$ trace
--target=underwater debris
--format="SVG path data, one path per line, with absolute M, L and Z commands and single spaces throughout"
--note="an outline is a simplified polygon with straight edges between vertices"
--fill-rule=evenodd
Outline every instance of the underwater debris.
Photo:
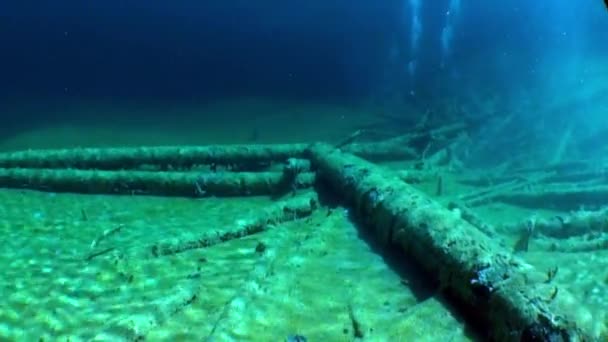
M 514 248 L 514 252 L 528 252 L 529 248 L 529 244 L 532 237 L 535 231 L 536 221 L 534 217 L 526 221 L 525 227 L 522 231 L 519 238 L 516 242 Z
M 115 250 L 117 248 L 113 247 L 108 247 L 110 248 L 102 249 L 104 250 L 95 251 L 87 255 L 84 259 L 84 260 L 88 262 L 97 257 L 108 253 Z
M 63 169 L 0 169 L 0 186 L 10 188 L 21 188 L 36 189 L 44 191 L 69 192 L 92 194 L 162 195 L 167 196 L 199 197 L 203 194 L 207 196 L 223 196 L 268 195 L 274 193 L 282 183 L 284 177 L 282 172 L 224 172 L 220 174 L 212 173 L 202 175 L 194 172 L 154 172 L 129 170 L 119 171 L 106 171 Z M 294 184 L 299 188 L 308 188 L 314 184 L 315 174 L 310 172 L 297 174 Z
M 558 268 L 557 266 L 553 268 L 548 270 L 547 273 L 547 279 L 545 282 L 545 283 L 549 283 L 553 281 L 555 278 L 558 272 Z
M 139 169 L 143 166 L 157 166 L 161 170 L 175 169 L 180 170 L 190 169 L 195 165 L 231 165 L 261 161 L 273 161 L 280 162 L 291 157 L 303 157 L 307 144 L 285 144 L 263 145 L 254 145 L 176 146 L 133 147 L 115 148 L 87 148 L 34 150 L 0 153 L 0 167 L 5 168 L 72 169 L 91 170 L 134 170 Z
M 541 191 L 519 191 L 501 195 L 495 199 L 505 203 L 509 203 L 525 207 L 572 210 L 573 206 L 586 205 L 599 207 L 605 204 L 605 200 L 608 196 L 608 185 L 588 185 L 574 184 L 567 186 L 563 184 L 554 184 L 550 185 L 544 185 Z
M 470 207 L 474 207 L 483 205 L 501 200 L 502 196 L 506 196 L 519 190 L 530 188 L 532 186 L 546 180 L 554 174 L 551 173 L 540 173 L 542 174 L 533 175 L 526 178 L 519 177 L 503 179 L 489 180 L 485 178 L 482 180 L 466 180 L 463 182 L 473 185 L 480 185 L 489 181 L 492 185 L 486 187 L 480 190 L 477 190 L 471 193 L 460 196 L 459 200 L 465 203 Z
M 354 313 L 353 307 L 349 303 L 348 307 L 348 311 L 349 319 L 350 319 L 353 332 L 353 337 L 358 338 L 356 339 L 364 338 L 364 335 L 363 330 L 359 321 L 356 317 Z
M 349 135 L 338 143 L 334 145 L 337 148 L 342 148 L 353 143 L 362 136 L 365 131 L 363 129 L 359 129 Z
M 520 239 L 516 245 L 515 251 L 522 251 L 525 244 L 530 238 L 531 233 L 529 230 L 530 221 L 534 222 L 533 227 L 535 239 L 534 244 L 535 250 L 543 251 L 572 253 L 577 252 L 587 252 L 608 249 L 608 209 L 604 208 L 597 211 L 586 211 L 582 210 L 566 215 L 561 215 L 538 219 L 532 218 L 520 223 L 503 225 L 500 229 L 507 232 L 520 230 L 522 233 Z
M 424 270 L 436 276 L 443 288 L 456 298 L 461 305 L 470 306 L 473 311 L 484 310 L 479 316 L 486 319 L 488 339 L 497 340 L 519 340 L 524 336 L 538 337 L 539 331 L 551 334 L 556 331 L 563 332 L 567 340 L 591 340 L 587 332 L 577 328 L 575 321 L 562 313 L 560 307 L 548 307 L 546 302 L 535 300 L 543 296 L 542 289 L 530 283 L 529 279 L 542 279 L 543 273 L 532 266 L 523 263 L 497 241 L 484 234 L 467 222 L 449 212 L 447 208 L 400 180 L 395 174 L 352 155 L 341 152 L 327 145 L 317 144 L 311 147 L 310 154 L 313 165 L 334 189 L 341 192 L 347 201 L 356 205 L 357 215 L 367 215 L 374 232 L 381 237 L 389 236 L 391 243 L 404 251 Z M 363 204 L 358 201 L 371 201 L 365 193 L 374 188 L 383 189 L 390 186 L 395 193 L 390 200 L 380 202 L 377 210 L 371 213 L 362 212 L 370 203 Z M 558 321 L 545 321 L 538 317 L 546 315 L 565 317 Z M 347 177 L 351 175 L 357 175 L 365 169 L 366 177 Z M 530 327 L 538 328 L 530 332 Z
M 596 234 L 585 234 L 568 238 L 555 238 L 543 236 L 535 239 L 535 250 L 541 251 L 556 252 L 569 253 L 590 252 L 604 250 L 608 250 L 608 234 L 604 233 L 598 233 Z
M 561 215 L 544 218 L 535 219 L 535 229 L 538 233 L 548 237 L 559 238 L 563 239 L 578 236 L 594 233 L 600 234 L 608 231 L 608 208 L 604 208 L 600 210 L 594 211 L 579 210 L 568 215 Z M 511 225 L 507 225 L 505 229 L 515 229 L 526 225 L 526 222 Z
M 123 224 L 119 224 L 113 228 L 105 230 L 104 230 L 102 234 L 93 240 L 90 246 L 91 250 L 92 249 L 98 246 L 100 242 L 110 237 L 111 236 L 116 234 L 120 232 L 124 226 Z
M 441 175 L 440 174 L 437 178 L 437 180 L 435 194 L 438 197 L 442 196 L 444 192 L 443 190 L 444 188 L 443 176 Z
M 192 240 L 173 242 L 160 242 L 149 247 L 151 254 L 155 257 L 177 254 L 183 252 L 194 249 L 203 248 L 251 235 L 261 232 L 274 225 L 310 216 L 317 208 L 318 199 L 316 198 L 316 194 L 311 193 L 276 203 L 259 214 L 246 219 L 239 220 L 236 225 L 229 230 L 204 235 Z
M 298 183 L 298 177 L 305 172 L 310 172 L 310 161 L 306 159 L 288 158 L 283 168 L 282 176 L 278 183 L 275 187 L 275 193 L 272 195 L 275 197 L 280 197 L 280 196 L 290 192 L 295 197 L 297 190 L 300 186 Z
M 267 249 L 267 245 L 264 242 L 260 241 L 256 244 L 255 251 L 255 252 L 259 254 L 263 254 L 266 250 Z
M 88 216 L 85 209 L 83 208 L 81 208 L 81 220 L 84 221 L 88 221 Z
M 307 338 L 304 336 L 299 334 L 295 334 L 293 335 L 289 335 L 286 340 L 286 342 L 307 342 Z

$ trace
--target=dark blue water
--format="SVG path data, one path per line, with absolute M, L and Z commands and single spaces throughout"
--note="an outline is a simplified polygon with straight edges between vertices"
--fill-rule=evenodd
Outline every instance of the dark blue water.
M 399 74 L 406 68 L 409 42 L 411 9 L 407 0 L 367 1 L 266 1 L 262 4 L 244 0 L 210 1 L 66 1 L 55 2 L 4 2 L 0 7 L 0 38 L 3 43 L 1 92 L 6 96 L 60 96 L 179 97 L 251 94 L 305 97 L 335 97 L 364 96 L 378 88 L 389 63 L 389 73 Z M 548 53 L 568 54 L 571 46 L 592 50 L 606 47 L 606 14 L 601 1 L 556 1 L 539 3 L 526 1 L 492 2 L 463 0 L 459 17 L 454 29 L 453 66 L 499 49 L 507 53 L 520 54 L 528 63 Z M 422 71 L 435 74 L 440 58 L 440 36 L 450 1 L 422 1 L 420 18 L 422 23 L 420 55 Z M 505 71 L 496 69 L 494 77 L 501 77 Z M 391 61 L 395 53 L 402 55 Z
M 377 71 L 382 65 L 394 32 L 400 29 L 400 3 L 394 0 L 374 5 L 346 1 L 300 2 L 268 1 L 262 3 L 230 0 L 226 1 L 181 1 L 177 3 L 164 1 L 71 1 L 26 5 L 2 5 L 3 76 L 2 89 L 3 94 L 55 96 L 159 97 L 176 100 L 193 97 L 257 95 L 307 97 L 328 97 L 359 96 L 375 83 Z
M 243 0 L 209 1 L 84 1 L 66 0 L 56 2 L 7 1 L 0 3 L 0 40 L 3 44 L 0 59 L 0 97 L 3 105 L 42 103 L 59 105 L 76 101 L 119 103 L 132 101 L 174 103 L 246 96 L 295 99 L 303 101 L 330 101 L 358 103 L 368 98 L 392 110 L 408 102 L 422 109 L 441 96 L 457 96 L 470 101 L 471 90 L 505 98 L 528 86 L 557 81 L 542 79 L 561 68 L 566 79 L 584 78 L 596 72 L 580 64 L 605 57 L 608 53 L 608 14 L 601 0 L 536 2 L 521 0 L 504 2 L 438 0 L 434 1 L 386 0 L 270 1 L 258 2 Z M 413 17 L 420 24 L 416 47 L 413 43 Z M 441 36 L 447 29 L 450 39 Z M 416 14 L 413 5 L 420 2 Z M 415 59 L 415 68 L 407 67 Z
M 473 225 L 492 232 L 494 223 L 501 248 L 521 240 L 523 257 L 549 277 L 541 287 L 530 277 L 531 291 L 555 286 L 555 290 L 529 302 L 552 309 L 563 303 L 571 303 L 571 314 L 600 341 L 606 334 L 606 244 L 605 209 L 592 221 L 590 211 L 606 207 L 608 138 L 608 10 L 601 0 L 212 0 L 59 0 L 53 1 L 5 0 L 0 3 L 0 150 L 93 146 L 286 142 L 322 140 L 346 147 L 360 131 L 368 141 L 416 133 L 406 147 L 415 152 L 390 164 L 397 171 L 411 172 L 416 187 L 437 196 L 442 203 L 458 203 L 447 222 L 419 205 L 418 195 L 412 196 L 413 219 L 425 228 L 424 218 L 455 224 L 462 233 L 460 202 L 471 207 L 474 216 L 464 212 Z M 36 198 L 28 213 L 27 195 L 7 193 L 2 226 L 8 233 L 34 232 L 31 239 L 19 233 L 15 250 L 66 224 L 70 219 L 89 220 L 81 203 L 72 206 L 76 213 L 51 206 L 64 204 L 54 192 L 47 208 Z M 495 285 L 482 279 L 494 266 L 477 253 L 467 253 L 484 262 L 471 291 L 481 300 L 491 298 Z M 393 312 L 401 319 L 413 311 L 392 298 L 384 302 L 377 315 Z M 21 259 L 11 268 L 21 274 L 56 272 L 49 266 L 36 273 L 34 258 L 23 273 Z M 22 178 L 12 179 L 15 170 L 5 170 L 3 181 L 16 188 L 31 186 Z M 343 337 L 359 325 L 351 311 L 349 321 L 333 333 Z M 305 333 L 295 329 L 283 336 L 309 336 L 325 329 L 310 325 Z M 13 294 L 4 298 L 32 311 L 37 307 Z M 88 290 L 69 285 L 60 276 L 61 286 L 79 296 Z M 500 262 L 495 262 L 501 275 L 498 286 L 511 286 Z M 430 133 L 444 127 L 460 127 L 453 136 Z M 90 229 L 106 229 L 95 224 L 98 202 L 93 203 Z M 115 219 L 112 210 L 102 205 L 103 217 Z M 15 311 L 9 310 L 13 325 L 20 329 Z M 560 297 L 570 290 L 578 302 Z M 569 224 L 575 211 L 581 227 Z M 544 230 L 536 228 L 540 218 L 547 219 Z M 191 192 L 204 194 L 196 180 Z M 83 179 L 66 181 L 70 190 Z M 55 179 L 45 169 L 39 179 Z M 23 281 L 7 281 L 17 291 Z M 51 257 L 70 255 L 61 249 Z M 39 220 L 46 209 L 50 220 Z M 299 246 L 290 246 L 290 253 L 298 253 Z M 229 303 L 246 303 L 235 296 Z M 69 312 L 60 308 L 55 319 Z M 410 287 L 409 280 L 401 279 L 400 285 Z M 46 247 L 39 256 L 47 262 Z M 54 303 L 35 297 L 35 303 Z M 107 293 L 116 293 L 113 281 Z M 187 297 L 188 305 L 196 299 L 196 295 Z M 222 315 L 235 320 L 236 314 Z

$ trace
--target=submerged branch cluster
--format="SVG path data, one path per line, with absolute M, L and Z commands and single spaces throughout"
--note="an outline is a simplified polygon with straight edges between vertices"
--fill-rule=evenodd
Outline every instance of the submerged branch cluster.
M 545 301 L 541 300 L 547 291 L 546 274 L 521 260 L 507 249 L 464 219 L 428 196 L 402 181 L 396 174 L 354 156 L 346 154 L 324 145 L 318 145 L 311 148 L 312 162 L 330 185 L 356 210 L 356 214 L 372 227 L 377 239 L 386 245 L 398 246 L 422 268 L 438 280 L 443 290 L 458 298 L 459 303 L 470 307 L 472 312 L 480 312 L 489 327 L 489 340 L 547 340 L 554 337 L 569 340 L 585 340 L 589 338 L 587 333 L 577 328 L 569 313 L 560 311 L 560 305 L 550 307 L 549 302 L 558 302 L 571 299 L 572 295 L 564 288 L 557 297 L 553 292 Z
M 489 338 L 493 340 L 545 340 L 558 337 L 564 340 L 590 340 L 586 333 L 579 328 L 561 304 L 571 301 L 572 295 L 566 288 L 551 292 L 546 273 L 532 267 L 492 238 L 497 228 L 486 223 L 472 208 L 500 201 L 525 206 L 536 206 L 546 203 L 559 207 L 572 200 L 599 202 L 608 195 L 608 186 L 600 176 L 583 185 L 562 186 L 580 175 L 563 169 L 522 171 L 515 176 L 500 175 L 479 180 L 463 180 L 460 185 L 476 183 L 486 188 L 452 198 L 446 193 L 444 175 L 436 170 L 458 170 L 463 168 L 460 158 L 471 145 L 464 123 L 432 128 L 423 123 L 412 132 L 378 142 L 359 142 L 362 132 L 351 135 L 334 146 L 319 144 L 183 147 L 166 147 L 29 151 L 0 154 L 0 187 L 91 193 L 146 194 L 197 197 L 208 196 L 293 195 L 227 229 L 207 230 L 202 236 L 157 242 L 145 250 L 154 257 L 168 256 L 241 238 L 264 231 L 280 223 L 309 216 L 319 205 L 315 194 L 295 194 L 296 190 L 310 187 L 319 180 L 348 203 L 384 246 L 398 247 L 441 285 L 441 289 L 487 321 Z M 544 241 L 547 250 L 587 250 L 606 246 L 606 210 L 589 215 L 581 213 L 567 217 L 518 224 L 513 229 L 523 230 L 528 236 L 525 246 L 529 246 L 530 238 L 542 234 L 547 240 L 560 240 L 559 245 Z M 86 262 L 93 262 L 114 252 L 114 246 L 107 246 L 108 240 L 123 228 L 116 227 L 105 232 L 92 242 L 93 251 L 85 256 Z M 363 158 L 375 161 L 397 160 L 410 162 L 411 170 L 395 172 L 371 163 Z M 435 196 L 449 203 L 448 207 L 408 183 L 436 181 Z M 191 303 L 200 289 L 195 287 L 176 303 Z M 352 315 L 353 327 L 358 318 Z M 574 241 L 565 246 L 561 241 Z
M 304 154 L 304 145 L 211 146 L 205 147 L 158 147 L 57 150 L 26 151 L 0 154 L 0 186 L 11 188 L 25 188 L 57 192 L 99 193 L 112 194 L 182 196 L 188 197 L 221 196 L 276 195 L 312 186 L 315 177 L 305 162 L 297 158 Z M 283 169 L 273 168 L 273 163 L 286 163 Z

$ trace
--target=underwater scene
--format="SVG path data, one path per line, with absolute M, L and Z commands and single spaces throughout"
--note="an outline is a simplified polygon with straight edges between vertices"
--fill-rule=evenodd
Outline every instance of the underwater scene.
M 260 341 L 264 342 L 401 341 L 608 341 L 608 1 L 352 0 L 298 1 L 275 0 L 65 1 L 5 1 L 0 4 L 0 291 L 0 341 Z

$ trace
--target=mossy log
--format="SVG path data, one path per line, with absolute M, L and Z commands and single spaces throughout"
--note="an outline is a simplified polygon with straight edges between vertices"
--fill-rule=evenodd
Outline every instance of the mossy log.
M 595 169 L 588 169 L 559 173 L 549 168 L 547 171 L 538 171 L 527 173 L 510 174 L 505 176 L 493 177 L 487 174 L 481 174 L 475 178 L 464 179 L 460 181 L 462 184 L 481 187 L 491 187 L 514 182 L 525 183 L 588 183 L 593 182 L 599 184 L 604 184 L 608 183 L 608 178 L 603 170 Z
M 367 160 L 377 162 L 399 160 L 413 160 L 419 158 L 419 153 L 407 144 L 411 138 L 409 136 L 402 139 L 390 139 L 385 141 L 362 143 L 354 143 L 341 148 L 346 152 L 351 153 Z
M 315 175 L 311 173 L 301 173 L 294 176 L 279 172 L 262 172 L 258 173 L 246 172 L 233 173 L 229 172 L 208 173 L 192 172 L 157 172 L 128 170 L 120 171 L 62 169 L 31 169 L 14 168 L 10 169 L 0 169 L 0 187 L 9 188 L 22 188 L 56 192 L 68 192 L 92 194 L 120 194 L 143 195 L 182 196 L 188 197 L 271 195 L 296 189 L 310 187 L 314 183 Z
M 480 190 L 477 190 L 473 192 L 459 196 L 459 200 L 471 207 L 481 206 L 492 203 L 506 194 L 509 194 L 518 191 L 522 189 L 531 188 L 545 181 L 552 174 L 538 174 L 528 178 L 516 177 L 505 181 L 499 184 L 488 186 Z
M 151 165 L 159 167 L 164 170 L 172 169 L 181 170 L 188 169 L 196 165 L 205 165 L 256 164 L 260 162 L 284 162 L 289 158 L 296 158 L 301 157 L 307 145 L 303 144 L 279 144 L 275 145 L 226 145 L 204 146 L 168 146 L 146 147 L 102 148 L 90 148 L 43 150 L 34 150 L 0 153 L 0 167 L 7 168 L 65 168 L 109 170 L 138 169 Z
M 596 207 L 605 205 L 608 197 L 608 185 L 599 185 L 559 184 L 546 184 L 548 185 L 536 186 L 526 191 L 521 190 L 517 191 L 501 193 L 493 198 L 494 201 L 502 202 L 535 209 L 541 208 L 565 210 L 575 210 L 583 206 L 589 206 Z
M 561 310 L 563 304 L 570 300 L 575 301 L 567 289 L 561 288 L 557 297 L 547 286 L 546 275 L 520 259 L 457 215 L 398 178 L 395 174 L 351 155 L 343 153 L 326 145 L 316 145 L 310 148 L 311 161 L 318 170 L 321 180 L 327 182 L 354 205 L 356 213 L 372 226 L 379 240 L 387 244 L 398 245 L 424 269 L 439 280 L 443 289 L 474 314 L 475 318 L 486 322 L 489 338 L 498 341 L 592 340 Z
M 547 252 L 570 253 L 591 252 L 595 252 L 603 250 L 608 250 L 608 234 L 596 233 L 598 234 L 586 234 L 579 236 L 572 237 L 564 239 L 548 238 L 544 237 L 540 238 L 533 238 L 529 243 L 529 250 L 527 251 L 534 252 L 543 251 Z
M 150 247 L 150 253 L 156 257 L 175 254 L 194 249 L 209 247 L 221 243 L 259 233 L 274 225 L 310 216 L 318 206 L 318 199 L 314 192 L 305 194 L 276 203 L 250 217 L 243 218 L 235 222 L 235 226 L 221 231 L 214 231 L 196 238 L 182 241 L 161 242 Z
M 501 230 L 507 233 L 519 233 L 521 237 L 518 241 L 526 241 L 525 248 L 521 251 L 539 251 L 537 250 L 556 252 L 587 252 L 608 249 L 608 209 L 605 208 L 597 211 L 579 211 L 566 215 L 559 215 L 547 218 L 540 218 L 532 217 L 524 221 L 513 224 L 507 224 L 500 227 Z
M 274 162 L 284 163 L 290 158 L 301 158 L 308 144 L 278 144 L 276 145 L 220 145 L 198 146 L 163 146 L 100 148 L 88 148 L 33 150 L 0 153 L 0 168 L 28 168 L 59 169 L 72 168 L 76 169 L 117 170 L 187 170 L 197 166 L 205 165 L 224 166 L 233 166 L 240 171 L 256 171 L 267 169 L 268 164 Z M 418 158 L 418 153 L 400 139 L 392 139 L 385 141 L 347 145 L 345 150 L 366 159 L 374 161 L 399 160 L 409 160 Z
M 421 158 L 425 149 L 428 148 L 431 143 L 444 144 L 457 136 L 466 129 L 465 123 L 456 123 L 432 129 L 415 130 L 411 132 L 384 140 L 372 142 L 354 143 L 345 144 L 344 141 L 338 144 L 342 151 L 350 153 L 370 161 L 376 162 L 400 160 L 416 160 Z
M 591 233 L 608 233 L 608 208 L 604 208 L 596 211 L 585 211 L 587 210 L 578 211 L 565 215 L 560 215 L 544 218 L 531 217 L 523 221 L 512 224 L 507 224 L 500 227 L 502 231 L 509 233 L 518 232 L 522 232 L 531 228 L 534 234 L 540 234 L 549 237 L 560 239 L 564 239 L 576 236 L 579 236 Z

